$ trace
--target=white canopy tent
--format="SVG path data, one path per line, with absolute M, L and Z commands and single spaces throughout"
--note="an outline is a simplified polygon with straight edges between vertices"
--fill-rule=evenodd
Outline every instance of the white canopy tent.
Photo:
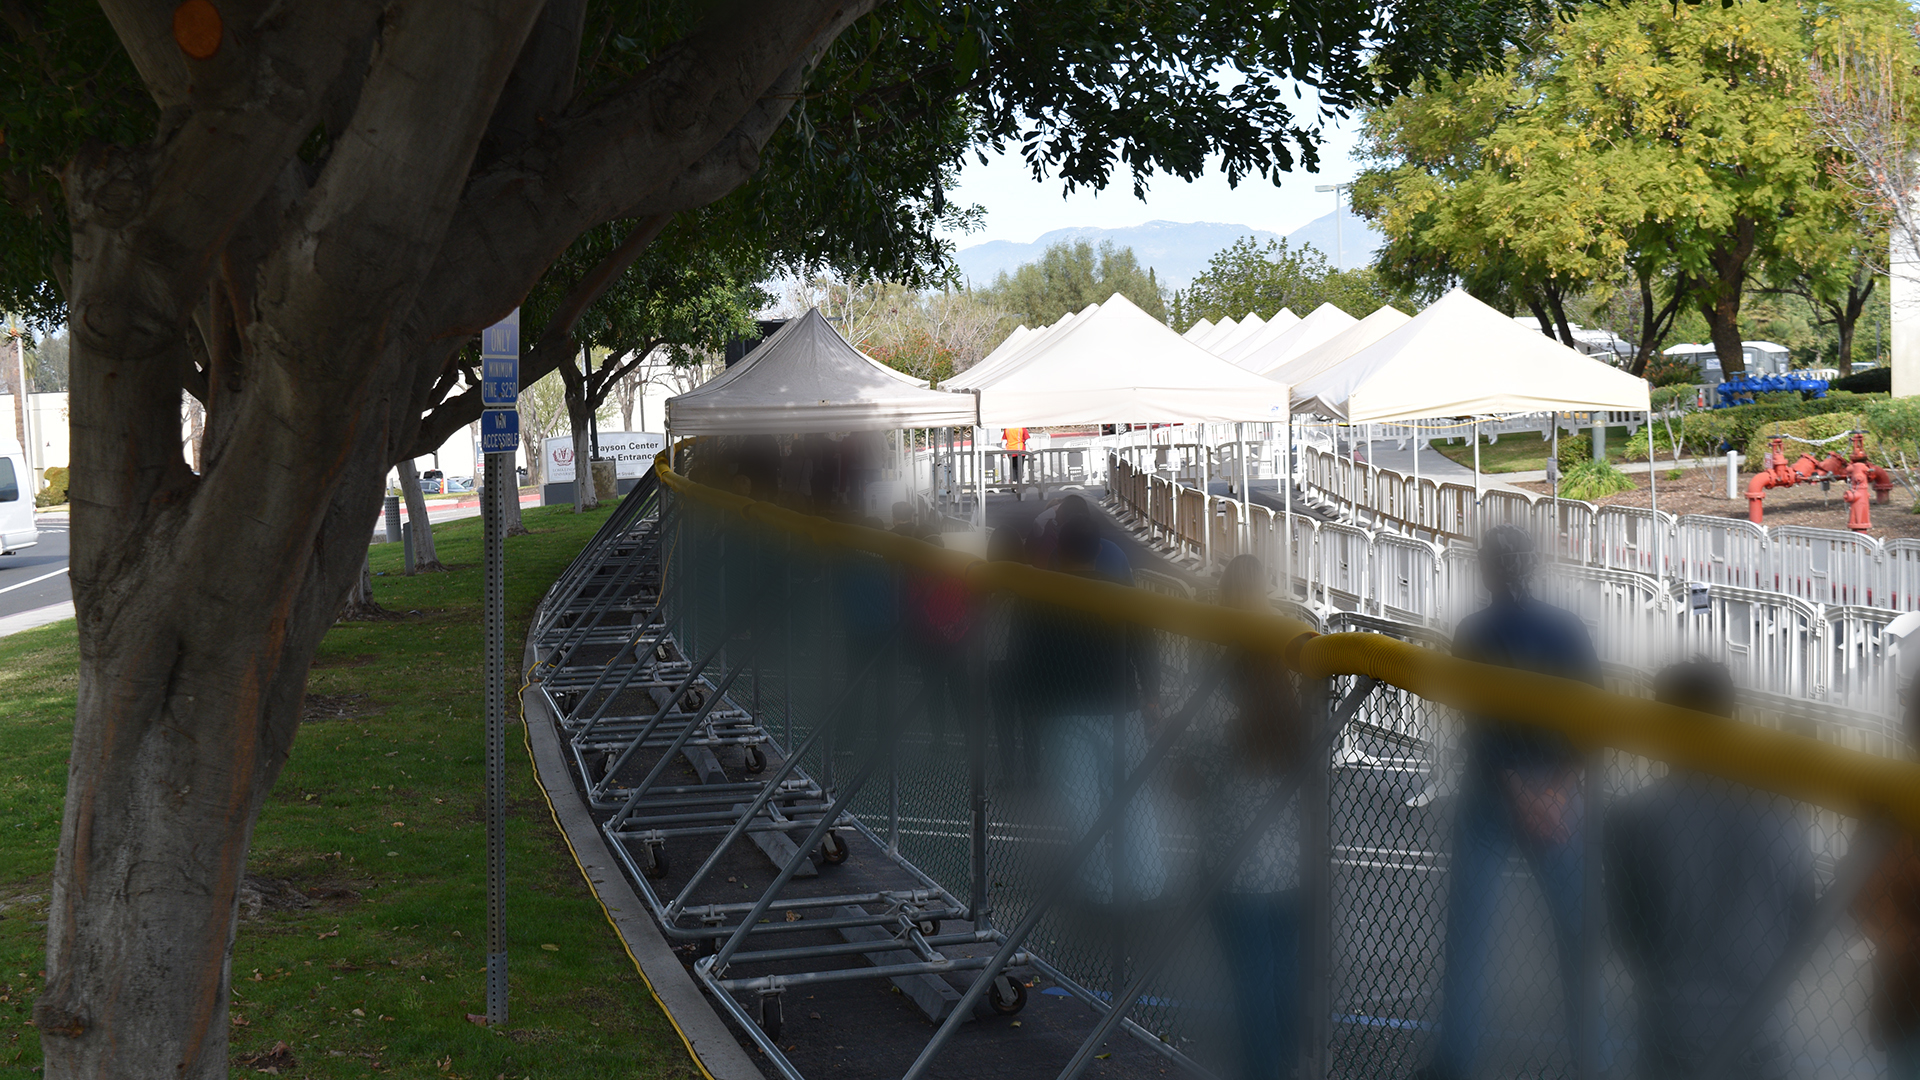
M 1191 333 L 1187 336 L 1196 344 L 1205 348 L 1210 341 L 1225 337 L 1233 331 L 1239 324 L 1230 317 L 1222 320 L 1203 333 Z
M 1282 308 L 1255 333 L 1242 337 L 1236 341 L 1211 350 L 1224 358 L 1237 363 L 1239 358 L 1264 347 L 1273 341 L 1292 332 L 1303 321 L 1288 309 Z
M 1411 317 L 1387 304 L 1371 314 L 1314 346 L 1300 352 L 1277 366 L 1260 372 L 1268 377 L 1295 387 L 1296 395 L 1300 385 L 1329 370 L 1409 321 Z
M 1256 313 L 1249 313 L 1240 320 L 1231 324 L 1223 322 L 1212 335 L 1195 343 L 1212 351 L 1225 347 L 1231 342 L 1242 340 L 1256 332 L 1265 324 Z
M 1231 365 L 1189 341 L 1117 293 L 1011 364 L 982 374 L 979 365 L 948 380 L 949 388 L 979 391 L 981 423 L 1002 427 L 1154 421 L 1179 422 L 1263 422 L 1284 419 L 1288 399 L 1285 387 Z
M 1050 325 L 1023 335 L 1017 330 L 986 356 L 963 373 L 970 378 L 983 378 L 1003 370 L 1008 370 L 1024 362 L 1024 358 L 1043 346 L 1047 340 L 1098 306 L 1091 304 L 1080 311 L 1067 313 Z M 953 379 L 948 379 L 949 386 L 954 386 Z
M 792 320 L 727 371 L 692 390 L 667 400 L 668 429 L 677 436 L 816 433 L 973 425 L 978 421 L 974 396 L 928 389 L 925 382 L 900 373 L 859 352 L 815 308 Z
M 1388 422 L 1458 416 L 1596 410 L 1649 411 L 1650 391 L 1647 382 L 1541 335 L 1518 329 L 1511 319 L 1457 288 L 1393 331 L 1295 388 L 1293 408 L 1353 423 Z
M 1212 330 L 1215 324 L 1203 317 L 1182 335 L 1188 340 L 1198 340 Z
M 1244 346 L 1226 358 L 1247 370 L 1264 375 L 1358 323 L 1357 319 L 1330 303 L 1323 303 L 1294 325 L 1249 347 Z
M 1104 303 L 1085 311 L 1013 360 L 986 372 L 981 364 L 948 380 L 946 386 L 978 393 L 981 423 L 1001 428 L 1089 423 L 1236 423 L 1285 420 L 1289 398 L 1285 386 L 1238 368 L 1182 336 L 1117 293 Z M 984 469 L 975 471 L 984 485 Z M 1241 498 L 1246 498 L 1243 476 Z
M 1255 313 L 1249 313 L 1231 333 L 1216 336 L 1200 344 L 1216 355 L 1223 355 L 1235 349 L 1242 343 L 1260 336 L 1271 323 L 1263 320 Z M 1285 321 L 1288 326 L 1297 318 L 1284 308 L 1273 317 L 1273 322 Z
M 1475 506 L 1480 505 L 1479 417 L 1506 414 L 1626 411 L 1650 414 L 1650 388 L 1646 381 L 1518 325 L 1511 319 L 1457 288 L 1394 330 L 1295 385 L 1292 410 L 1367 426 L 1370 444 L 1373 423 L 1413 423 L 1414 469 L 1417 478 L 1419 447 L 1425 438 L 1417 421 L 1445 417 L 1473 417 Z M 1657 497 L 1650 472 L 1649 493 L 1657 510 Z M 1557 420 L 1552 429 L 1557 448 Z

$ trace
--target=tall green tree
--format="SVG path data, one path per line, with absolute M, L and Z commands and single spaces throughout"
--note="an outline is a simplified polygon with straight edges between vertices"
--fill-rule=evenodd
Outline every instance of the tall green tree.
M 1370 177 L 1366 199 L 1405 265 L 1509 289 L 1565 333 L 1564 300 L 1587 289 L 1635 288 L 1645 319 L 1635 369 L 1642 370 L 1682 304 L 1699 312 L 1727 374 L 1743 371 L 1739 325 L 1742 298 L 1769 263 L 1817 259 L 1822 235 L 1849 212 L 1849 198 L 1830 178 L 1832 153 L 1812 136 L 1808 64 L 1820 54 L 1827 24 L 1885 19 L 1890 8 L 1859 0 L 1814 6 L 1744 0 L 1722 5 L 1677 5 L 1658 0 L 1589 7 L 1547 26 L 1498 73 L 1434 82 L 1371 120 L 1384 167 Z M 1417 130 L 1422 117 L 1442 117 L 1439 135 Z
M 1207 268 L 1185 289 L 1174 294 L 1171 303 L 1174 328 L 1183 332 L 1204 318 L 1216 323 L 1225 318 L 1240 319 L 1253 312 L 1268 320 L 1283 307 L 1303 316 L 1323 303 L 1329 303 L 1361 318 L 1383 305 L 1405 306 L 1411 302 L 1406 290 L 1391 287 L 1377 270 L 1367 267 L 1345 270 L 1332 269 L 1324 255 L 1311 245 L 1293 248 L 1284 239 L 1261 242 L 1244 236 L 1210 258 Z
M 1010 273 L 1002 271 L 983 295 L 1017 321 L 1037 328 L 1119 293 L 1162 322 L 1167 318 L 1164 293 L 1152 268 L 1142 266 L 1130 248 L 1118 248 L 1110 241 L 1102 242 L 1097 249 L 1086 240 L 1062 241 L 1049 246 L 1036 261 L 1022 265 Z
M 1405 88 L 1426 72 L 1483 64 L 1542 0 L 1405 0 L 1278 7 L 1258 0 L 1159 2 L 872 0 L 516 0 L 462 5 L 329 1 L 65 2 L 11 4 L 0 22 L 0 304 L 71 326 L 72 578 L 81 637 L 78 702 L 42 993 L 34 1009 L 49 1078 L 148 1076 L 201 1080 L 226 1074 L 230 994 L 227 958 L 252 825 L 292 746 L 311 659 L 360 570 L 388 466 L 410 455 L 431 423 L 466 423 L 478 406 L 464 362 L 472 336 L 514 308 L 585 232 L 623 222 L 621 234 L 737 197 L 743 220 L 791 229 L 796 258 L 841 259 L 880 271 L 938 261 L 946 176 L 967 151 L 1016 145 L 1036 172 L 1098 189 L 1123 162 L 1138 176 L 1195 176 L 1216 161 L 1234 181 L 1316 162 L 1319 116 L 1296 114 L 1295 80 L 1310 80 L 1332 108 L 1354 108 Z M 179 438 L 182 391 L 205 404 L 202 469 L 188 468 Z

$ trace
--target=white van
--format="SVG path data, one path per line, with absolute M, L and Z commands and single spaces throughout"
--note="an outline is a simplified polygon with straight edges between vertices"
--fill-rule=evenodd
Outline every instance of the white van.
M 21 445 L 11 436 L 0 437 L 0 555 L 10 554 L 36 544 L 38 535 L 34 517 L 33 485 Z

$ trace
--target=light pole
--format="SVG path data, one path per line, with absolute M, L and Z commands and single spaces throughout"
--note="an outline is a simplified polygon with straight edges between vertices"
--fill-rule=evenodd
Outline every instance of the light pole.
M 1336 268 L 1344 270 L 1343 242 L 1341 232 L 1342 193 L 1350 191 L 1351 183 L 1317 184 L 1314 190 L 1321 193 L 1330 192 L 1335 193 L 1336 211 Z

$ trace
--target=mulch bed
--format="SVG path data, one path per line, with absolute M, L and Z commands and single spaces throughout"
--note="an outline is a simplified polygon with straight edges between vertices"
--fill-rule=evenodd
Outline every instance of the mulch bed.
M 1659 510 L 1674 514 L 1701 514 L 1744 519 L 1747 515 L 1746 486 L 1753 474 L 1742 471 L 1738 480 L 1739 499 L 1726 500 L 1724 465 L 1706 468 L 1685 470 L 1680 480 L 1668 480 L 1666 470 L 1659 475 L 1657 491 Z M 1765 525 L 1799 525 L 1845 531 L 1849 507 L 1843 500 L 1844 485 L 1835 483 L 1824 493 L 1818 483 L 1768 490 L 1764 503 Z M 1868 534 L 1881 540 L 1903 537 L 1920 538 L 1920 516 L 1910 512 L 1914 496 L 1896 483 L 1887 505 L 1872 505 L 1873 528 Z M 1648 478 L 1645 473 L 1628 474 L 1637 488 L 1595 501 L 1600 505 L 1649 506 Z M 1549 494 L 1550 488 L 1544 481 L 1513 485 L 1538 494 Z

